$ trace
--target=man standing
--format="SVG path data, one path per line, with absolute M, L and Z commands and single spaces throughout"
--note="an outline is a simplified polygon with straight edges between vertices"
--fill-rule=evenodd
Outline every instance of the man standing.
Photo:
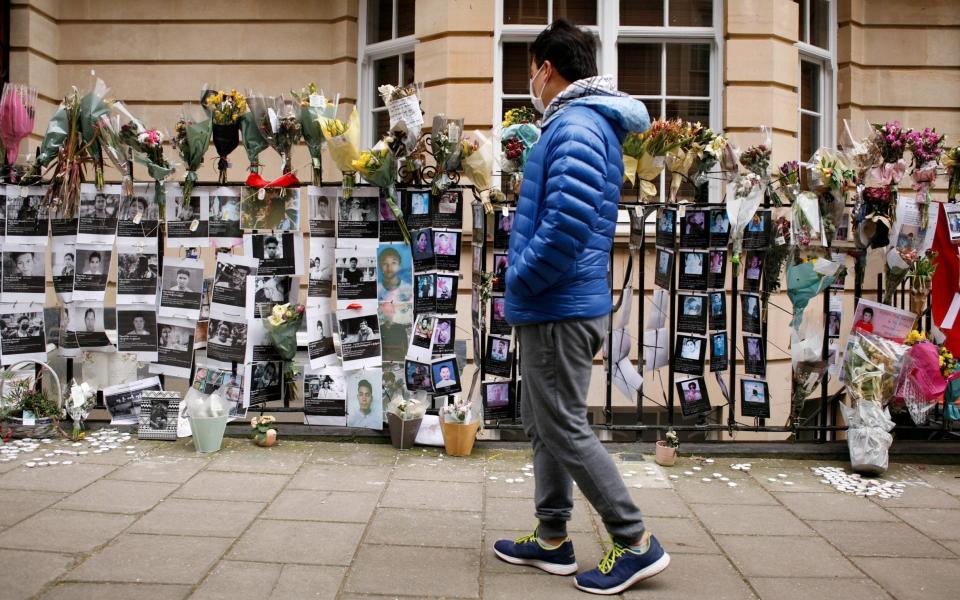
M 587 420 L 587 395 L 594 357 L 603 347 L 613 301 L 607 279 L 623 175 L 622 142 L 627 132 L 641 132 L 649 127 L 649 118 L 642 103 L 614 90 L 608 79 L 597 76 L 595 43 L 592 35 L 561 19 L 542 32 L 531 46 L 530 93 L 534 107 L 543 113 L 541 138 L 528 157 L 511 235 L 506 283 L 506 318 L 518 330 L 523 380 L 521 405 L 523 424 L 534 450 L 536 515 L 540 524 L 532 534 L 513 540 L 499 540 L 493 548 L 497 556 L 506 562 L 535 566 L 553 574 L 568 575 L 578 571 L 573 546 L 566 533 L 573 506 L 572 486 L 574 481 L 600 515 L 614 543 L 597 568 L 577 575 L 575 584 L 579 589 L 596 594 L 615 594 L 665 569 L 671 560 L 655 538 L 649 534 L 613 460 L 594 435 Z

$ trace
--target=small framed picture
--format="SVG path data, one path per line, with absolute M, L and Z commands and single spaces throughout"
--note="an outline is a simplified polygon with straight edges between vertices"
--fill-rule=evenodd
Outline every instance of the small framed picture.
M 412 229 L 428 228 L 433 226 L 433 221 L 431 207 L 431 197 L 428 189 L 406 189 L 403 194 L 403 205 L 402 207 L 408 227 Z
M 745 373 L 761 377 L 765 377 L 766 371 L 766 362 L 762 336 L 744 335 L 743 338 Z
M 656 235 L 656 245 L 666 247 L 674 247 L 676 219 L 677 212 L 675 208 L 664 208 L 659 211 L 657 218 Z
M 764 252 L 760 251 L 749 251 L 746 255 L 744 270 L 743 287 L 743 291 L 755 292 L 759 292 L 764 268 Z
M 761 332 L 760 307 L 760 298 L 758 294 L 746 294 L 741 294 L 741 301 L 742 305 L 741 318 L 742 328 L 745 333 L 750 333 L 759 335 Z
M 832 245 L 834 247 L 850 247 L 854 245 L 851 211 L 848 209 L 843 212 L 837 225 Z M 958 237 L 954 237 L 954 231 L 949 219 L 949 207 L 956 207 L 955 212 L 956 216 L 960 217 L 960 206 L 953 204 L 944 203 L 943 205 L 947 211 L 948 217 L 948 228 L 950 229 L 951 241 L 960 241 L 960 229 L 958 229 L 956 234 Z M 960 218 L 957 219 L 956 226 L 960 227 Z
M 138 420 L 138 439 L 144 439 L 177 441 L 177 427 L 180 399 L 180 393 L 169 391 L 143 391 L 140 397 L 140 410 Z
M 433 251 L 437 270 L 458 271 L 460 267 L 461 253 L 461 232 L 457 230 L 442 230 L 434 229 L 433 234 Z
M 505 298 L 502 296 L 496 296 L 490 298 L 490 303 L 491 309 L 490 314 L 489 329 L 490 333 L 497 335 L 509 335 L 511 328 L 506 319 L 505 312 Z
M 435 199 L 435 209 L 433 215 L 433 226 L 443 228 L 454 228 L 458 229 L 462 227 L 463 215 L 463 190 L 458 188 L 451 188 L 442 192 Z
M 407 389 L 411 391 L 419 391 L 432 392 L 434 391 L 431 372 L 431 365 L 428 363 L 424 363 L 407 359 L 405 362 L 405 377 Z
M 767 381 L 748 379 L 740 379 L 741 397 L 741 415 L 763 418 L 771 417 L 769 393 Z
M 657 247 L 656 254 L 657 264 L 655 274 L 654 281 L 657 286 L 667 290 L 672 289 L 674 258 L 675 256 L 673 251 Z
M 433 380 L 434 391 L 436 395 L 448 395 L 458 393 L 462 390 L 458 365 L 455 357 L 446 356 L 433 361 L 431 365 Z
M 768 242 L 771 214 L 768 209 L 761 209 L 756 212 L 746 226 L 743 237 L 743 249 L 761 249 L 767 246 Z
M 681 332 L 690 333 L 705 334 L 707 327 L 707 296 L 698 294 L 678 294 L 677 298 L 680 310 L 677 320 L 677 331 Z
M 706 291 L 707 285 L 707 271 L 708 253 L 705 251 L 685 251 L 681 250 L 679 253 L 679 277 L 678 288 L 682 289 L 698 291 Z
M 509 209 L 506 211 L 496 211 L 494 215 L 495 224 L 493 246 L 496 249 L 505 249 L 509 247 L 509 238 L 515 216 L 515 209 Z
M 513 354 L 510 350 L 510 337 L 487 336 L 487 342 L 485 366 L 487 374 L 507 378 L 511 377 L 512 371 L 512 360 Z
M 727 341 L 728 337 L 726 332 L 712 333 L 710 339 L 710 372 L 724 371 L 728 368 L 729 358 Z
M 414 230 L 410 232 L 412 244 L 412 252 L 413 262 L 415 270 L 420 271 L 431 269 L 435 267 L 434 232 L 430 227 L 418 230 Z
M 947 225 L 950 241 L 955 244 L 960 244 L 960 204 L 954 203 L 946 203 L 942 204 L 947 222 Z M 839 226 L 838 228 L 838 239 L 839 237 Z
M 715 249 L 709 251 L 709 261 L 708 288 L 713 289 L 723 289 L 725 286 L 727 262 L 727 250 Z
M 437 305 L 435 296 L 436 280 L 436 273 L 424 273 L 415 275 L 414 280 L 415 286 L 414 309 L 415 314 L 430 312 L 436 312 Z
M 681 248 L 690 249 L 707 248 L 710 240 L 707 225 L 709 212 L 704 209 L 698 209 L 696 210 L 687 210 L 684 216 L 681 220 L 681 227 L 680 244 Z
M 709 216 L 709 228 L 710 246 L 716 248 L 726 248 L 729 241 L 729 219 L 726 208 L 711 209 Z
M 497 292 L 504 292 L 506 284 L 505 280 L 507 271 L 508 261 L 508 253 L 493 253 L 494 269 L 494 276 L 492 288 L 492 291 Z
M 497 381 L 495 382 L 485 382 L 481 383 L 481 391 L 484 410 L 484 418 L 490 420 L 513 419 L 515 414 L 514 407 L 514 399 L 513 386 L 511 381 Z
M 709 308 L 709 327 L 713 330 L 719 330 L 726 329 L 727 322 L 726 307 L 726 292 L 712 292 L 708 294 Z
M 693 375 L 701 376 L 703 372 L 705 354 L 706 338 L 683 334 L 677 335 L 674 354 L 674 369 L 678 372 Z
M 703 377 L 699 377 L 676 382 L 676 386 L 682 413 L 684 417 L 692 416 L 711 412 L 711 406 L 708 397 L 705 381 Z
M 486 234 L 486 213 L 483 204 L 475 201 L 471 204 L 472 210 L 472 235 L 474 243 L 478 243 L 484 239 Z

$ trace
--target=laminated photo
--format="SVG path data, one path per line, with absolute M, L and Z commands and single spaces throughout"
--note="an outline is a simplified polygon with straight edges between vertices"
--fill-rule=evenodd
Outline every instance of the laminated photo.
M 153 184 L 137 183 L 134 187 L 133 195 L 122 199 L 117 226 L 118 243 L 122 241 L 134 243 L 142 242 L 146 248 L 153 251 L 157 250 L 159 227 L 161 208 L 157 200 Z M 52 220 L 51 227 L 56 231 L 56 220 Z
M 386 196 L 381 195 L 379 199 L 379 240 L 381 243 L 388 242 L 404 242 L 403 233 L 396 215 L 390 205 Z
M 108 386 L 103 389 L 104 403 L 111 417 L 111 425 L 128 424 L 138 424 L 141 408 L 141 402 L 143 394 L 148 391 L 157 392 L 163 391 L 159 378 L 155 377 L 150 377 L 131 382 Z
M 835 235 L 830 247 L 837 248 L 853 247 L 855 243 L 854 235 L 853 234 L 851 209 L 845 209 L 836 225 Z M 947 208 L 957 206 L 954 204 L 945 203 L 941 205 L 947 209 L 947 214 L 950 214 Z M 951 228 L 951 241 L 953 241 L 952 232 Z M 955 211 L 959 216 L 960 212 Z
M 629 246 L 632 250 L 637 250 L 643 247 L 645 240 L 645 231 L 644 206 L 637 206 L 627 210 L 630 223 Z
M 377 252 L 377 270 L 378 274 L 377 289 L 377 298 L 379 302 L 408 303 L 413 302 L 413 267 L 410 247 L 406 244 L 400 243 L 380 243 Z
M 760 308 L 760 297 L 756 294 L 741 294 L 741 321 L 743 332 L 760 335 L 761 331 Z
M 709 251 L 709 261 L 708 288 L 713 289 L 724 289 L 726 281 L 727 257 L 727 250 L 722 250 L 714 249 Z
M 847 269 L 840 275 L 834 278 L 834 280 L 830 287 L 835 290 L 845 290 L 846 275 L 851 269 Z M 840 265 L 846 265 L 846 261 L 847 255 L 844 253 L 831 253 L 831 261 Z
M 150 373 L 161 374 L 184 378 L 190 378 L 194 355 L 194 343 L 196 335 L 196 322 L 186 319 L 159 316 L 157 320 L 158 326 L 158 360 L 150 365 Z
M 511 331 L 511 327 L 506 320 L 505 311 L 505 298 L 502 296 L 495 296 L 490 298 L 490 311 L 489 332 L 496 335 L 509 335 Z
M 111 246 L 92 246 L 77 244 L 76 249 L 76 268 L 74 277 L 73 294 L 73 300 L 103 301 L 104 300 L 113 251 Z
M 309 224 L 311 237 L 326 238 L 334 238 L 336 233 L 336 223 L 334 217 L 338 197 L 342 188 L 329 186 L 308 186 L 307 191 Z
M 509 247 L 509 238 L 516 212 L 515 209 L 507 209 L 502 211 L 496 211 L 494 214 L 494 220 L 495 224 L 494 233 L 493 247 L 497 249 L 505 249 Z
M 729 219 L 726 208 L 719 208 L 709 210 L 709 246 L 715 248 L 726 248 L 729 241 L 729 230 L 730 226 Z
M 337 283 L 337 308 L 344 308 L 348 305 L 357 301 L 367 300 L 374 301 L 377 297 L 377 273 L 376 258 L 377 248 L 368 246 L 358 246 L 350 248 L 336 248 L 335 253 L 335 263 Z
M 154 304 L 145 305 L 125 305 L 116 307 L 117 325 L 117 348 L 119 352 L 128 352 L 135 353 L 138 361 L 152 362 L 158 359 L 158 336 L 156 308 Z
M 680 237 L 680 247 L 687 249 L 704 249 L 709 246 L 710 240 L 708 227 L 709 211 L 705 209 L 688 209 L 681 220 Z
M 433 213 L 431 210 L 432 200 L 429 189 L 406 189 L 403 195 L 403 211 L 406 217 L 407 228 L 414 229 L 429 228 L 433 226 Z
M 337 198 L 337 237 L 340 245 L 377 245 L 379 241 L 379 188 L 373 187 L 355 187 L 350 198 L 341 196 Z
M 743 291 L 756 292 L 760 290 L 761 280 L 763 273 L 764 251 L 750 251 L 746 253 L 743 268 Z
M 682 289 L 698 291 L 706 291 L 707 286 L 708 262 L 708 253 L 704 251 L 685 251 L 681 250 L 678 254 L 678 267 L 679 271 L 678 288 Z
M 47 362 L 47 357 L 43 306 L 38 304 L 5 304 L 0 306 L 0 353 L 2 365 L 10 365 L 22 361 L 30 361 Z
M 431 364 L 432 379 L 434 388 L 435 395 L 447 395 L 459 393 L 462 390 L 461 385 L 459 369 L 456 357 L 452 356 L 445 356 L 434 360 Z
M 96 244 L 113 244 L 116 236 L 121 205 L 121 186 L 117 185 L 104 186 L 102 190 L 98 190 L 94 184 L 81 184 L 79 203 L 79 215 L 77 239 L 77 243 Z
M 707 296 L 696 294 L 677 294 L 677 301 L 679 309 L 679 313 L 677 319 L 677 331 L 681 332 L 690 333 L 705 334 L 707 327 Z
M 413 328 L 414 312 L 412 303 L 398 303 L 386 302 L 378 304 L 378 315 L 380 323 L 382 354 L 384 361 L 403 361 L 407 351 Z
M 133 304 L 156 303 L 157 291 L 159 276 L 159 258 L 156 250 L 150 251 L 139 251 L 135 248 L 118 245 L 117 250 L 117 304 Z
M 211 366 L 224 369 L 231 369 L 237 364 L 241 364 L 245 362 L 248 333 L 248 323 L 242 320 L 234 321 L 223 318 L 212 318 L 209 320 L 206 357 Z
M 208 199 L 209 193 L 207 189 L 197 186 L 192 189 L 190 198 L 184 198 L 182 189 L 179 183 L 169 183 L 165 184 L 166 198 L 165 214 L 167 223 L 167 245 L 174 248 L 179 247 L 209 247 L 208 235 L 209 219 L 208 215 L 209 205 Z
M 78 310 L 72 308 L 72 303 L 59 308 L 59 325 L 57 333 L 57 344 L 59 348 L 60 355 L 64 357 L 75 357 L 80 356 L 80 351 L 78 339 L 74 329 L 75 325 L 71 323 L 71 311 Z
M 830 309 L 828 317 L 827 335 L 832 338 L 839 337 L 841 332 L 842 316 L 842 297 L 830 297 Z M 839 300 L 836 304 L 832 301 Z
M 270 362 L 281 361 L 282 359 L 265 328 L 263 324 L 263 319 L 259 319 L 248 320 L 247 337 L 244 362 L 248 363 L 253 362 Z
M 34 302 L 43 304 L 46 296 L 45 282 L 46 266 L 46 255 L 42 248 L 34 246 L 13 245 L 8 243 L 3 245 L 2 258 L 2 293 L 4 302 Z
M 289 276 L 276 276 L 272 275 L 264 276 L 259 275 L 248 277 L 246 288 L 247 299 L 246 304 L 246 313 L 248 318 L 260 319 L 269 316 L 274 306 L 278 304 L 297 303 L 299 292 L 299 283 L 298 278 Z
M 453 354 L 456 340 L 456 314 L 439 315 L 436 320 L 433 335 L 433 347 L 432 351 L 434 355 L 442 355 Z
M 432 380 L 431 365 L 427 362 L 420 362 L 407 359 L 405 362 L 405 381 L 407 389 L 412 392 L 416 392 L 421 391 L 431 393 L 434 391 Z
M 500 377 L 510 378 L 512 373 L 513 359 L 513 353 L 510 349 L 510 338 L 490 335 L 487 339 L 485 361 L 485 370 L 487 374 Z
M 677 210 L 674 208 L 661 208 L 657 215 L 656 238 L 656 245 L 664 247 L 673 248 L 675 239 L 675 228 L 677 220 Z
M 861 331 L 867 333 L 871 333 L 901 344 L 911 330 L 916 317 L 913 313 L 900 309 L 861 298 L 857 304 L 853 319 L 853 325 L 850 332 Z
M 413 277 L 414 286 L 417 290 L 417 294 L 413 300 L 413 313 L 419 314 L 427 312 L 437 312 L 437 300 L 435 295 L 437 284 L 437 273 L 419 273 Z
M 770 418 L 770 402 L 768 385 L 766 381 L 740 378 L 741 390 L 741 415 L 763 418 Z
M 343 367 L 346 371 L 380 366 L 382 360 L 379 327 L 376 311 L 352 310 L 337 310 L 338 325 L 340 334 L 341 345 L 340 349 Z
M 890 238 L 891 244 L 895 244 L 897 249 L 901 251 L 908 249 L 916 250 L 918 254 L 922 254 L 932 246 L 937 221 L 939 217 L 939 211 L 936 207 L 930 208 L 924 213 L 914 198 L 901 195 L 897 197 L 896 216 Z M 924 223 L 924 214 L 926 214 L 926 223 Z
M 481 383 L 481 390 L 483 405 L 483 415 L 485 420 L 497 420 L 512 419 L 515 413 L 512 382 L 508 381 L 497 381 L 493 382 L 485 382 Z
M 508 254 L 494 252 L 493 254 L 494 278 L 492 284 L 492 291 L 497 292 L 505 292 L 506 276 L 508 264 Z
M 10 244 L 44 245 L 47 241 L 48 231 L 47 211 L 43 207 L 44 187 L 21 187 L 17 185 L 6 185 L 6 225 L 4 242 Z
M 445 273 L 437 273 L 435 281 L 435 311 L 442 313 L 452 313 L 456 312 L 456 303 L 458 291 L 458 284 L 459 278 L 457 274 Z
M 70 243 L 76 243 L 77 236 L 79 225 L 79 220 L 75 214 L 71 215 L 66 215 L 55 212 L 49 217 L 49 228 L 51 233 L 54 238 L 59 238 Z
M 475 243 L 478 243 L 484 239 L 486 235 L 486 213 L 483 204 L 477 201 L 471 203 L 472 209 L 472 237 Z
M 69 321 L 67 328 L 69 338 L 72 333 L 73 343 L 67 345 L 68 348 L 72 346 L 89 351 L 114 352 L 114 347 L 106 335 L 105 309 L 102 303 L 96 302 L 74 302 L 69 307 L 65 307 Z
M 257 261 L 249 257 L 237 256 L 227 253 L 218 253 L 213 282 L 211 301 L 211 316 L 221 317 L 228 316 L 240 317 L 247 314 L 247 287 L 248 281 L 252 281 L 256 272 Z
M 138 439 L 177 441 L 177 428 L 180 400 L 180 395 L 176 392 L 145 391 L 141 395 L 138 422 Z
M 675 256 L 674 251 L 658 247 L 656 250 L 656 268 L 654 278 L 655 285 L 665 290 L 672 290 L 674 260 Z
M 240 227 L 245 230 L 300 231 L 300 189 L 295 187 L 267 187 L 258 189 L 245 186 L 242 193 L 240 223 Z
M 954 203 L 944 203 L 942 204 L 946 220 L 950 241 L 955 244 L 960 244 L 960 204 Z M 837 239 L 840 234 L 838 228 Z
M 457 271 L 460 269 L 461 242 L 461 232 L 457 230 L 442 230 L 434 229 L 433 234 L 434 238 L 433 243 L 433 249 L 436 268 L 440 270 Z
M 277 361 L 247 363 L 245 371 L 245 380 L 250 382 L 245 391 L 245 402 L 247 407 L 259 405 L 274 401 L 279 401 L 283 399 L 282 362 Z
M 768 209 L 759 209 L 751 218 L 745 228 L 743 236 L 743 248 L 748 250 L 753 249 L 763 249 L 769 244 L 769 236 L 771 216 L 771 211 Z
M 409 348 L 406 354 L 406 359 L 418 362 L 429 362 L 433 354 L 434 335 L 437 319 L 434 315 L 423 314 L 419 314 L 416 318 L 413 329 L 413 333 L 410 340 Z
M 727 336 L 726 332 L 712 333 L 710 339 L 710 371 L 713 372 L 723 371 L 727 369 L 729 364 L 729 357 L 727 340 Z
M 244 255 L 258 259 L 257 274 L 262 275 L 302 275 L 303 267 L 303 234 L 285 232 L 281 233 L 244 234 Z
M 474 283 L 479 283 L 482 278 L 482 273 L 484 269 L 484 246 L 475 243 L 472 247 L 472 267 L 473 275 L 472 279 Z
M 315 304 L 323 300 L 330 300 L 332 296 L 334 268 L 335 238 L 312 237 L 310 239 L 310 255 L 309 260 L 307 305 Z
M 727 328 L 726 296 L 726 292 L 712 292 L 708 294 L 709 310 L 709 327 L 713 330 L 722 330 Z
M 408 399 L 412 398 L 413 394 L 406 389 L 405 378 L 405 366 L 403 361 L 397 362 L 384 362 L 381 367 L 382 373 L 382 392 L 384 413 L 392 400 L 397 398 Z
M 684 373 L 692 375 L 702 375 L 703 371 L 706 348 L 706 338 L 683 334 L 678 334 L 676 338 L 674 349 L 674 370 L 680 373 Z
M 438 228 L 448 228 L 461 229 L 463 222 L 463 189 L 448 189 L 441 192 L 435 199 L 435 209 L 432 226 Z
M 347 426 L 350 427 L 382 430 L 384 418 L 381 386 L 382 382 L 382 374 L 380 368 L 363 368 L 365 369 L 349 370 L 345 369 L 347 394 Z
M 195 320 L 199 319 L 202 299 L 204 277 L 202 260 L 194 259 L 182 259 L 166 258 L 164 261 L 161 288 L 159 315 L 165 317 L 174 317 Z
M 243 383 L 244 379 L 242 373 L 234 373 L 230 370 L 223 370 L 204 366 L 196 369 L 191 386 L 202 394 L 210 394 L 219 390 L 220 395 L 229 405 L 228 414 L 232 420 L 244 417 L 246 413 L 243 394 Z
M 434 269 L 436 261 L 433 245 L 434 241 L 433 229 L 429 228 L 424 229 L 414 230 L 410 232 L 412 243 L 412 254 L 413 266 L 417 272 Z
M 334 316 L 331 310 L 330 299 L 315 305 L 308 305 L 306 311 L 306 319 L 308 335 L 308 355 L 311 368 L 316 369 L 334 365 L 339 365 L 340 361 L 336 353 L 333 336 Z
M 682 414 L 684 417 L 697 415 L 710 412 L 711 408 L 704 378 L 699 377 L 676 382 L 677 393 L 680 401 Z
M 208 197 L 208 215 L 209 219 L 208 236 L 215 247 L 224 247 L 231 248 L 242 243 L 243 232 L 240 225 L 241 188 L 235 187 L 218 187 L 211 190 Z
M 304 424 L 311 425 L 346 426 L 346 380 L 342 367 L 330 366 L 319 369 L 307 368 L 304 375 Z
M 764 377 L 766 373 L 766 362 L 762 336 L 744 335 L 743 342 L 744 370 L 746 374 Z

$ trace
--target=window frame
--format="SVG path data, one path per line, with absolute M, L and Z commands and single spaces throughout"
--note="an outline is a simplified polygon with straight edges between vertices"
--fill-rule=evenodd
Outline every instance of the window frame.
M 798 41 L 793 45 L 798 49 L 797 128 L 798 154 L 802 147 L 801 138 L 802 130 L 801 123 L 804 114 L 820 117 L 820 142 L 818 147 L 836 148 L 836 142 L 838 110 L 837 103 L 837 0 L 827 0 L 829 4 L 828 23 L 828 49 L 813 45 L 808 42 L 810 35 L 810 0 L 799 0 L 798 4 L 805 12 L 805 22 L 798 32 Z M 820 66 L 819 89 L 819 113 L 802 108 L 802 79 L 800 75 L 803 61 Z M 809 160 L 810 156 L 799 156 L 798 161 L 803 162 Z

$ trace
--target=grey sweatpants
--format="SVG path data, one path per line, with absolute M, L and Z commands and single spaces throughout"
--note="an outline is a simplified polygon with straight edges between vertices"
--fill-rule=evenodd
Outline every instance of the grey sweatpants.
M 608 316 L 594 319 L 559 321 L 517 327 L 521 357 L 521 412 L 524 429 L 531 441 L 534 453 L 536 517 L 539 521 L 538 534 L 544 539 L 565 537 L 573 506 L 572 486 L 573 480 L 600 515 L 613 540 L 626 544 L 634 543 L 644 532 L 642 515 L 630 495 L 614 462 L 590 428 L 587 418 L 587 396 L 594 357 L 601 349 L 606 337 Z

